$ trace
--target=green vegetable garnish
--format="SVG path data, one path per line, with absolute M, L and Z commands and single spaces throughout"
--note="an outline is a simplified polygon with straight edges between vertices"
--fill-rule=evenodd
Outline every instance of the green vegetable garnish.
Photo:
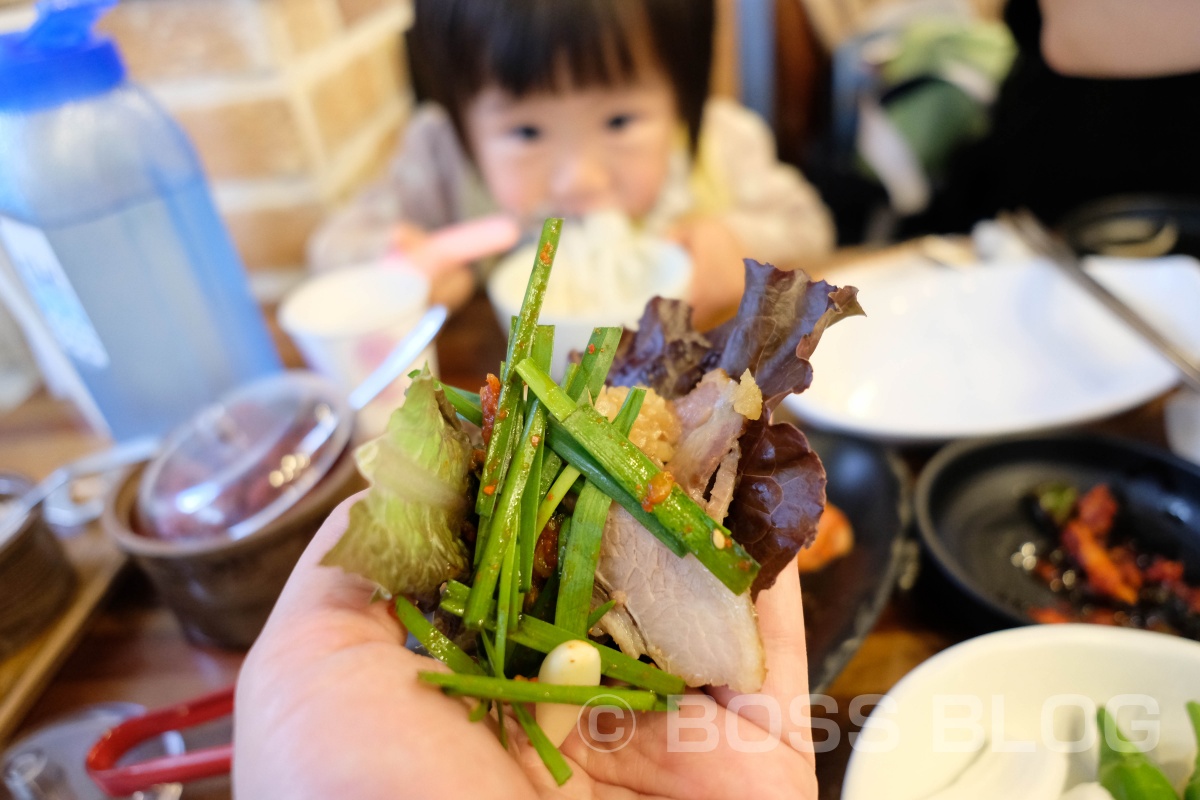
M 544 224 L 530 278 L 513 333 L 510 338 L 495 423 L 487 450 L 481 482 L 484 488 L 498 489 L 504 477 L 512 450 L 512 438 L 519 423 L 514 424 L 523 396 L 523 386 L 511 369 L 531 354 L 545 292 L 554 258 L 557 251 L 563 223 L 562 219 L 548 219 Z M 497 499 L 494 492 L 481 491 L 476 502 L 477 511 L 481 517 L 491 517 Z
M 643 501 L 643 507 L 659 521 L 673 540 L 693 554 L 732 592 L 739 594 L 749 589 L 760 567 L 732 537 L 728 529 L 714 520 L 677 486 L 672 485 L 664 498 L 658 501 L 647 500 L 651 487 L 665 473 L 591 406 L 578 406 L 532 362 L 524 360 L 514 368 L 543 402 L 553 417 L 552 426 L 561 428 L 587 450 L 598 464 L 629 494 Z M 568 454 L 556 446 L 552 436 L 549 441 L 552 448 L 570 461 Z
M 348 530 L 320 562 L 366 576 L 391 596 L 433 594 L 442 583 L 465 572 L 471 560 L 459 536 L 467 509 L 471 444 L 458 422 L 454 410 L 444 399 L 427 367 L 409 387 L 404 404 L 391 415 L 385 434 L 360 446 L 354 454 L 360 471 L 371 485 L 365 497 L 351 507 Z
M 1177 800 L 1177 795 L 1168 779 L 1123 733 L 1110 713 L 1101 706 L 1097 711 L 1100 740 L 1100 756 L 1098 782 L 1117 800 Z
M 1200 702 L 1190 701 L 1185 705 L 1197 744 L 1197 753 L 1192 773 L 1184 789 L 1183 800 L 1200 800 Z
M 588 622 L 603 533 L 613 500 L 593 483 L 588 481 L 580 493 L 573 516 L 572 535 L 568 541 L 560 573 L 561 579 L 554 623 L 581 639 L 587 638 Z M 645 389 L 635 389 L 629 392 L 614 424 L 626 437 L 640 411 L 645 394 Z
M 629 709 L 645 711 L 665 709 L 665 703 L 653 692 L 606 686 L 584 686 L 554 685 L 484 676 L 425 671 L 418 673 L 419 678 L 426 682 L 446 689 L 453 693 L 472 697 L 499 700 L 511 703 L 531 703 L 540 702 L 561 703 L 584 706 L 603 703 L 607 698 L 622 701 Z
M 535 750 L 539 755 L 558 785 L 564 784 L 573 774 L 563 755 L 550 741 L 535 720 L 532 714 L 521 703 L 514 703 L 512 707 L 519 723 L 528 737 Z
M 1078 498 L 1078 490 L 1073 484 L 1056 482 L 1037 487 L 1034 492 L 1039 508 L 1059 527 L 1065 526 L 1073 514 Z
M 626 655 L 618 650 L 588 640 L 601 654 L 601 671 L 603 675 L 665 695 L 680 694 L 685 691 L 686 685 L 683 679 L 644 662 Z M 542 653 L 547 653 L 555 647 L 576 637 L 567 631 L 530 615 L 526 614 L 521 616 L 517 631 L 512 636 L 512 642 Z M 469 587 L 452 580 L 448 583 L 440 606 L 444 611 L 458 616 L 462 616 Z
M 419 610 L 403 597 L 397 597 L 394 604 L 397 616 L 408 632 L 413 635 L 430 654 L 447 665 L 456 673 L 482 675 L 484 671 L 475 660 L 431 624 Z
M 602 618 L 616 605 L 615 600 L 610 599 L 600 606 L 595 609 L 588 615 L 587 626 L 588 630 L 597 625 Z
M 522 431 L 517 431 L 516 450 L 505 478 L 499 501 L 495 507 L 496 514 L 490 521 L 485 539 L 482 543 L 483 553 L 476 570 L 471 595 L 464 620 L 469 628 L 478 630 L 483 627 L 485 609 L 497 585 L 506 592 L 501 597 L 511 597 L 508 582 L 519 578 L 510 571 L 501 570 L 506 559 L 509 545 L 517 534 L 521 515 L 520 501 L 528 482 L 545 431 L 545 412 L 538 407 Z M 485 483 L 481 496 L 487 491 Z M 519 563 L 514 556 L 513 564 Z

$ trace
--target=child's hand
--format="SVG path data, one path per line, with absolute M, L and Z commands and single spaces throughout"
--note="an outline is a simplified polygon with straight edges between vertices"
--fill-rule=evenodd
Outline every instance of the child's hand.
M 431 303 L 445 305 L 452 310 L 460 308 L 469 300 L 477 287 L 472 263 L 478 259 L 502 253 L 515 246 L 521 233 L 515 221 L 506 216 L 498 215 L 468 221 L 445 227 L 431 233 L 409 223 L 399 222 L 393 230 L 392 242 L 394 255 L 398 256 L 429 277 L 431 284 Z
M 680 221 L 668 233 L 668 237 L 678 242 L 688 251 L 693 263 L 693 275 L 690 301 L 693 307 L 693 323 L 698 330 L 709 330 L 733 316 L 744 290 L 744 270 L 743 259 L 748 255 L 739 238 L 725 223 L 714 217 L 697 217 Z
M 475 278 L 468 262 L 427 264 L 419 258 L 412 258 L 411 254 L 419 254 L 431 238 L 430 234 L 418 227 L 409 223 L 401 222 L 394 227 L 392 238 L 392 254 L 400 257 L 426 275 L 430 281 L 430 304 L 443 304 L 452 312 L 464 306 L 475 290 Z

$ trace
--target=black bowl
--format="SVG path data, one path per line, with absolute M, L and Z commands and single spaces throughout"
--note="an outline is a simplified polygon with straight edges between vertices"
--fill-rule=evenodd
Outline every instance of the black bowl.
M 1101 482 L 1109 484 L 1120 505 L 1120 523 L 1143 549 L 1183 560 L 1190 580 L 1200 577 L 1200 467 L 1154 446 L 1140 442 L 1092 435 L 1071 434 L 1040 438 L 1009 438 L 953 444 L 938 452 L 922 472 L 917 482 L 915 508 L 919 532 L 929 553 L 948 578 L 972 598 L 1002 618 L 1016 624 L 1032 624 L 1031 608 L 1059 605 L 1065 599 L 1012 561 L 1025 543 L 1033 543 L 1040 554 L 1054 547 L 1053 534 L 1038 525 L 1021 499 L 1036 486 L 1055 481 L 1073 484 L 1082 492 Z
M 1103 255 L 1135 255 L 1143 257 L 1183 254 L 1200 257 L 1200 198 L 1158 195 L 1122 195 L 1102 198 L 1088 203 L 1068 214 L 1060 223 L 1060 227 L 1069 244 L 1079 253 Z

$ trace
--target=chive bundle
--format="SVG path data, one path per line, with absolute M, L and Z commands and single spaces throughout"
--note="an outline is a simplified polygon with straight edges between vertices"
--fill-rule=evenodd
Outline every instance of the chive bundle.
M 620 327 L 596 328 L 579 363 L 572 366 L 562 387 L 548 377 L 554 329 L 537 323 L 562 228 L 561 218 L 545 222 L 522 307 L 512 326 L 490 440 L 487 446 L 475 508 L 479 516 L 473 574 L 469 583 L 448 582 L 441 601 L 441 610 L 459 617 L 481 646 L 478 661 L 439 631 L 405 598 L 396 599 L 397 617 L 430 654 L 445 663 L 453 673 L 421 672 L 419 678 L 454 695 L 478 698 L 471 719 L 481 719 L 495 703 L 501 714 L 507 703 L 559 786 L 571 777 L 571 769 L 523 703 L 546 702 L 588 705 L 602 696 L 617 696 L 633 710 L 666 710 L 668 697 L 685 691 L 683 679 L 589 639 L 588 632 L 615 603 L 591 608 L 603 528 L 613 501 L 625 509 L 679 557 L 691 552 L 735 594 L 748 590 L 760 566 L 713 520 L 627 438 L 640 410 L 645 390 L 631 390 L 613 423 L 591 406 L 604 384 L 621 335 Z M 508 675 L 536 673 L 536 657 L 574 639 L 585 641 L 599 651 L 602 674 L 630 688 L 559 686 L 509 679 Z M 530 604 L 538 540 L 568 494 L 583 479 L 573 512 L 559 528 L 558 566 Z M 478 395 L 442 385 L 444 395 L 460 416 L 478 425 L 484 420 Z M 503 725 L 499 727 L 501 742 L 506 745 Z

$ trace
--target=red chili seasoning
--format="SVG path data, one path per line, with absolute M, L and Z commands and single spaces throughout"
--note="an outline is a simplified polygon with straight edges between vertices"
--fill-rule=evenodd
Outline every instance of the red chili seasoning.
M 489 484 L 482 487 L 482 492 L 486 495 L 490 496 L 494 494 L 496 490 L 496 484 Z
M 540 534 L 535 546 L 533 570 L 536 577 L 541 580 L 547 579 L 557 570 L 558 560 L 558 527 L 553 517 Z
M 589 344 L 587 349 L 589 354 L 595 354 L 596 350 L 596 348 L 594 344 Z
M 539 258 L 543 264 L 548 264 L 551 260 L 553 256 L 553 247 L 550 242 L 546 242 L 543 247 L 539 255 Z
M 483 417 L 482 434 L 485 445 L 489 444 L 495 420 L 501 388 L 500 379 L 493 374 L 488 373 L 485 384 L 480 391 L 481 408 Z
M 533 434 L 531 437 L 531 444 L 536 447 L 540 442 L 541 438 L 538 434 Z
M 664 501 L 670 495 L 674 482 L 673 476 L 668 471 L 662 471 L 652 477 L 642 502 L 643 511 L 651 512 L 654 506 Z

